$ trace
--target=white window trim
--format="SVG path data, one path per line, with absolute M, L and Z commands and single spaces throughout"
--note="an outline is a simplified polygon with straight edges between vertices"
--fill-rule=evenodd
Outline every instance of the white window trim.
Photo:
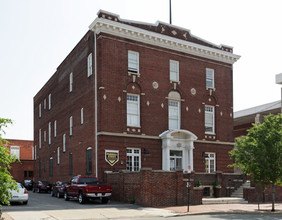
M 92 65 L 93 67 L 92 62 L 92 54 L 91 52 L 88 56 L 87 61 L 87 77 L 90 77 L 93 73 L 93 69 Z
M 129 148 L 131 147 L 127 148 L 126 147 L 126 151 L 129 149 L 131 149 L 132 151 L 132 153 L 128 153 L 126 152 L 126 157 L 128 156 L 133 157 L 131 162 L 132 162 L 131 166 L 134 170 L 134 157 L 138 156 L 139 158 L 138 162 L 139 164 L 139 168 L 138 170 L 139 172 L 142 166 L 141 165 L 141 160 L 142 162 L 141 157 L 141 148 Z M 133 152 L 135 151 L 134 150 L 138 150 L 139 152 L 138 154 Z M 128 170 L 131 172 L 136 172 L 138 171 Z
M 42 114 L 41 109 L 42 111 L 41 106 L 41 102 L 39 105 L 39 118 L 41 118 Z
M 81 108 L 81 125 L 85 124 L 84 123 L 84 110 L 85 109 Z
M 169 68 L 170 76 L 170 81 L 175 82 L 179 82 L 179 61 L 171 60 L 170 61 L 170 68 L 169 66 L 170 70 Z M 176 64 L 176 71 L 177 72 L 171 71 L 171 66 L 172 64 Z M 172 79 L 172 73 L 175 73 L 176 75 L 176 79 Z
M 70 82 L 69 87 L 69 92 L 72 92 L 73 90 L 73 74 L 71 71 L 69 78 L 70 81 L 69 84 Z
M 48 99 L 48 109 L 51 110 L 51 94 L 49 94 Z
M 41 129 L 39 129 L 39 149 L 41 149 Z
M 48 142 L 50 146 L 51 144 L 51 135 L 52 137 L 51 132 L 51 122 L 49 122 L 48 125 Z
M 169 102 L 177 102 L 178 104 L 177 108 L 178 116 L 177 124 L 177 128 L 172 128 L 170 124 L 170 115 L 168 111 L 169 123 L 169 128 L 170 130 L 175 129 L 180 129 L 181 123 L 181 109 L 180 111 L 181 107 L 181 102 L 177 100 L 175 100 L 169 99 L 168 102 L 168 107 L 169 111 L 173 109 L 172 108 L 175 106 L 171 106 L 170 107 Z
M 17 159 L 20 159 L 20 146 L 11 146 L 10 149 L 11 156 L 12 155 L 16 156 Z M 15 152 L 16 149 L 16 154 Z
M 208 68 L 206 68 L 206 88 L 210 88 L 214 89 L 215 88 L 214 85 L 215 81 L 214 83 L 215 80 L 214 79 L 214 69 Z M 212 81 L 212 85 L 211 86 L 207 86 L 207 79 L 213 80 Z M 207 76 L 207 72 L 210 71 L 212 72 L 212 78 L 208 78 Z
M 129 116 L 133 114 L 128 115 L 130 114 L 128 114 L 128 108 L 127 111 L 127 126 L 132 127 L 140 127 L 140 95 L 135 94 L 127 93 L 127 97 L 129 94 L 129 96 L 133 96 L 138 97 L 138 99 L 137 103 L 136 102 L 136 101 L 127 100 L 127 109 L 128 107 L 128 103 L 131 103 L 137 104 L 137 109 L 137 111 L 135 115 L 136 115 L 138 119 L 137 118 L 137 122 L 136 124 L 130 123 L 128 121 L 128 116 Z
M 58 136 L 57 135 L 57 121 L 55 119 L 54 124 L 54 137 Z
M 205 157 L 205 172 L 208 173 L 211 173 L 211 167 L 210 169 L 211 160 L 214 160 L 214 171 L 212 172 L 216 172 L 216 153 L 212 152 L 205 152 L 205 155 L 207 154 L 210 156 L 207 158 Z M 209 164 L 208 171 L 209 172 L 207 172 L 206 167 L 206 161 L 210 162 L 207 164 Z M 213 154 L 214 156 L 214 158 L 211 158 L 210 155 Z
M 73 134 L 73 119 L 72 115 L 69 119 L 69 124 L 70 122 L 69 126 L 70 124 L 70 131 L 69 129 L 70 135 L 71 137 Z
M 209 107 L 213 109 L 213 112 L 207 112 L 206 109 L 205 110 L 205 124 L 204 122 L 205 126 L 206 128 L 206 114 L 212 114 L 213 119 L 212 124 L 212 132 L 205 131 L 206 134 L 215 134 L 215 108 L 214 106 L 206 105 L 205 105 L 205 109 L 206 107 Z
M 66 134 L 63 134 L 63 152 L 67 151 L 66 150 Z
M 140 75 L 139 68 L 139 52 L 128 50 L 128 71 L 131 75 L 132 74 Z M 131 53 L 132 55 L 136 56 L 136 63 L 133 63 L 137 66 L 136 68 L 136 72 L 135 69 L 131 68 L 130 67 L 130 62 L 129 57 Z

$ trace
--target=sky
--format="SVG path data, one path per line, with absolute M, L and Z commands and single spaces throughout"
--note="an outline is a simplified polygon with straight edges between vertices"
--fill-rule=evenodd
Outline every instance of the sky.
M 0 117 L 13 119 L 13 124 L 5 128 L 6 133 L 2 136 L 8 139 L 16 139 L 33 140 L 33 98 L 51 76 L 55 73 L 56 69 L 88 30 L 89 25 L 97 18 L 97 12 L 101 9 L 117 14 L 123 19 L 145 22 L 154 24 L 157 20 L 169 23 L 169 0 L 0 0 L 0 83 L 1 89 L 0 98 Z M 172 24 L 190 30 L 192 34 L 218 45 L 222 44 L 234 47 L 233 53 L 242 56 L 233 66 L 233 93 L 234 111 L 237 111 L 276 101 L 281 99 L 281 86 L 275 84 L 275 75 L 282 72 L 282 18 L 281 14 L 282 0 L 238 0 L 234 1 L 222 0 L 172 0 Z

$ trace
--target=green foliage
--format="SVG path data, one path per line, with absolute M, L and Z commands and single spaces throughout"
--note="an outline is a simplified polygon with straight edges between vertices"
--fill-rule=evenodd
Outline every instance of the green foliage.
M 264 118 L 264 122 L 262 123 L 253 124 L 252 128 L 248 130 L 248 135 L 236 139 L 236 147 L 230 153 L 232 159 L 236 162 L 231 166 L 240 166 L 245 173 L 253 176 L 253 182 L 261 184 L 265 186 L 270 185 L 282 185 L 282 114 L 274 115 L 270 114 Z
M 17 190 L 17 184 L 16 182 L 11 175 L 9 171 L 10 167 L 10 163 L 14 162 L 17 160 L 15 156 L 10 155 L 9 150 L 3 146 L 8 143 L 7 141 L 2 138 L 2 133 L 5 134 L 5 132 L 2 127 L 7 127 L 7 125 L 12 123 L 11 119 L 6 119 L 0 118 L 0 206 L 1 208 L 1 204 L 5 204 L 9 205 L 9 198 L 11 198 L 11 194 L 9 190 L 13 189 Z

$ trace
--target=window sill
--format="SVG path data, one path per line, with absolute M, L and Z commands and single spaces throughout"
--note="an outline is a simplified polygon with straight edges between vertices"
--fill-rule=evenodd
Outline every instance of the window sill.
M 206 87 L 206 90 L 210 90 L 215 91 L 217 89 L 213 87 Z
M 131 76 L 131 75 L 135 75 L 139 77 L 140 77 L 140 73 L 138 72 L 134 72 L 128 71 L 128 75 Z
M 178 83 L 176 84 L 180 85 L 181 81 L 178 81 L 170 80 L 170 83 Z

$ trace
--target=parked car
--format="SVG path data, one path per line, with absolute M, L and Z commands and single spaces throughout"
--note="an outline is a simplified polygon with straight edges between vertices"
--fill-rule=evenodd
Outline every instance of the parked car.
M 65 187 L 64 198 L 67 202 L 70 198 L 78 198 L 79 203 L 81 204 L 85 203 L 88 199 L 100 199 L 103 203 L 107 203 L 112 193 L 112 187 L 109 185 L 101 183 L 96 177 L 92 176 L 83 176 L 80 175 L 73 177 L 70 184 Z
M 41 192 L 45 192 L 50 193 L 51 191 L 52 184 L 51 184 L 47 181 L 38 181 L 34 183 L 33 186 L 33 192 L 37 192 L 39 193 Z
M 57 181 L 55 185 L 52 186 L 51 192 L 51 196 L 55 196 L 59 198 L 63 197 L 64 195 L 64 193 L 66 185 L 70 184 L 68 183 L 70 182 L 65 182 Z
M 27 203 L 28 205 L 28 192 L 26 188 L 20 183 L 16 183 L 18 184 L 18 191 L 16 190 L 10 190 L 11 194 L 12 192 L 12 198 L 8 201 L 13 202 L 20 202 L 26 205 Z
M 33 186 L 33 181 L 31 180 L 24 180 L 23 179 L 22 184 L 27 190 L 32 190 Z

